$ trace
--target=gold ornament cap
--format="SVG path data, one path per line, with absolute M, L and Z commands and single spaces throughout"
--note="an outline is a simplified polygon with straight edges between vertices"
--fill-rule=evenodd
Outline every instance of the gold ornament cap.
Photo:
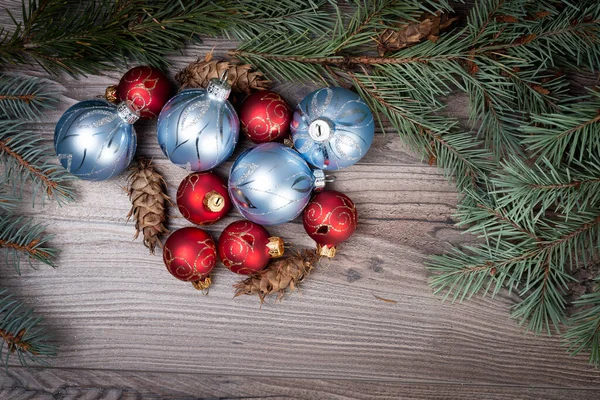
M 105 92 L 105 96 L 106 100 L 113 103 L 117 103 L 117 86 L 115 85 L 111 85 L 106 88 Z
M 336 252 L 336 247 L 334 246 L 328 246 L 326 245 L 322 246 L 318 244 L 317 245 L 317 255 L 329 258 L 333 258 L 335 256 Z
M 216 191 L 212 190 L 205 195 L 203 202 L 205 208 L 212 212 L 220 212 L 224 208 L 225 204 L 225 197 Z
M 267 246 L 269 250 L 269 254 L 271 258 L 278 258 L 283 256 L 284 254 L 284 242 L 282 238 L 273 236 L 268 238 L 269 241 L 266 246 Z
M 203 280 L 193 281 L 191 282 L 195 289 L 205 291 L 210 287 L 212 282 L 210 276 L 206 276 Z

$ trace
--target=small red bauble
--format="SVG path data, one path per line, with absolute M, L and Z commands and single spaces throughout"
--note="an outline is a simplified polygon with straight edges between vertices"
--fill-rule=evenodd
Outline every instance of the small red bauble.
M 188 175 L 180 184 L 177 193 L 177 200 L 178 209 L 185 218 L 191 222 L 201 225 L 206 225 L 214 223 L 224 217 L 231 208 L 231 202 L 228 193 L 227 186 L 221 178 L 215 174 L 210 172 L 201 172 Z
M 329 190 L 317 194 L 308 204 L 303 213 L 303 221 L 304 227 L 309 236 L 317 242 L 317 251 L 320 255 L 328 257 L 334 257 L 336 249 L 335 246 L 349 238 L 355 232 L 357 225 L 357 211 L 353 202 L 349 197 L 342 193 L 337 191 Z
M 268 263 L 271 258 L 281 257 L 284 251 L 282 238 L 276 237 L 271 237 L 265 228 L 250 221 L 241 220 L 232 223 L 224 229 L 219 239 L 218 246 L 218 254 L 224 265 L 233 272 L 246 275 L 254 273 L 264 268 Z
M 106 96 L 109 101 L 114 101 L 118 102 L 128 100 L 132 102 L 134 107 L 140 111 L 140 117 L 143 119 L 153 119 L 157 117 L 163 107 L 173 94 L 173 88 L 167 77 L 158 69 L 148 66 L 138 66 L 127 71 L 121 79 L 118 85 L 107 88 Z
M 170 235 L 165 244 L 163 250 L 163 260 L 168 270 L 174 277 L 183 281 L 187 281 L 192 282 L 197 289 L 205 289 L 209 287 L 211 283 L 209 275 L 216 263 L 216 257 L 217 257 L 215 244 L 212 238 L 200 228 L 192 227 L 185 227 L 174 232 Z
M 260 143 L 276 141 L 282 141 L 289 136 L 289 126 L 292 116 L 292 111 L 285 101 L 279 94 L 269 91 L 257 91 L 250 95 L 243 103 L 240 110 L 239 117 L 242 131 L 246 134 L 249 139 L 255 143 Z

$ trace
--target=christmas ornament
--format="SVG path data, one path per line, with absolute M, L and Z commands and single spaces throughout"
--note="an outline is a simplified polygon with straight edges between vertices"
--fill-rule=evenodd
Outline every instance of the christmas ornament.
M 206 172 L 204 173 L 193 173 L 184 178 L 180 184 L 177 193 L 177 205 L 179 210 L 184 217 L 191 222 L 201 225 L 206 225 L 214 223 L 224 217 L 231 208 L 231 202 L 227 191 L 227 187 L 222 179 L 214 173 Z
M 213 239 L 205 232 L 202 229 L 194 227 L 186 227 L 173 232 L 166 241 L 163 250 L 163 260 L 168 270 L 174 277 L 183 281 L 190 281 L 196 289 L 207 289 L 211 284 L 211 279 L 209 275 L 216 263 L 216 248 Z
M 336 170 L 353 165 L 363 157 L 371 146 L 374 134 L 374 122 L 373 115 L 366 103 L 355 92 L 339 87 L 330 87 L 317 90 L 305 97 L 298 105 L 294 113 L 291 125 L 292 138 L 296 149 L 308 162 L 318 168 L 326 170 Z
M 279 143 L 264 143 L 243 152 L 233 164 L 229 178 L 229 191 L 232 202 L 245 218 L 260 225 L 275 225 L 284 223 L 297 217 L 302 211 L 308 202 L 312 191 L 322 189 L 325 184 L 325 178 L 322 170 L 311 170 L 305 161 L 293 150 Z
M 180 85 L 181 89 L 190 88 L 206 88 L 212 79 L 216 79 L 221 77 L 226 70 L 228 73 L 228 82 L 231 86 L 233 91 L 248 94 L 253 90 L 264 90 L 269 88 L 271 82 L 259 71 L 255 71 L 252 65 L 246 64 L 235 64 L 225 61 L 212 60 L 212 51 L 203 58 L 191 63 L 174 77 Z
M 159 115 L 157 127 L 158 142 L 163 152 L 173 163 L 192 171 L 204 171 L 212 169 L 227 159 L 233 152 L 238 140 L 239 130 L 239 122 L 236 112 L 227 100 L 231 87 L 226 81 L 226 75 L 221 80 L 213 79 L 207 89 L 187 89 L 180 92 L 167 103 Z
M 162 247 L 161 236 L 170 232 L 166 228 L 164 224 L 166 220 L 166 210 L 165 203 L 172 203 L 170 198 L 166 193 L 166 184 L 162 176 L 154 168 L 151 159 L 139 158 L 136 167 L 131 168 L 131 172 L 128 181 L 128 192 L 132 207 L 127 216 L 128 220 L 133 216 L 135 223 L 136 232 L 133 239 L 138 237 L 139 233 L 143 232 L 143 243 L 149 249 L 151 254 L 154 254 L 155 246 Z
M 247 275 L 254 273 L 264 268 L 268 263 L 271 258 L 277 258 L 282 256 L 284 251 L 283 240 L 278 237 L 271 237 L 265 228 L 250 221 L 242 220 L 232 223 L 223 230 L 218 242 L 218 253 L 221 260 L 228 269 L 235 273 Z
M 286 102 L 279 94 L 269 91 L 258 91 L 250 95 L 242 104 L 239 117 L 240 117 L 241 128 L 248 138 L 255 143 L 259 143 L 275 141 L 283 141 L 289 134 L 289 125 L 291 120 L 292 112 Z
M 331 190 L 319 193 L 312 199 L 305 209 L 303 215 L 303 221 L 304 227 L 309 236 L 317 242 L 317 253 L 322 256 L 331 257 L 335 256 L 336 248 L 335 246 L 346 240 L 353 234 L 356 229 L 357 223 L 357 213 L 356 208 L 352 200 L 344 194 L 336 191 Z
M 242 295 L 258 295 L 262 304 L 268 295 L 277 294 L 277 300 L 281 299 L 287 291 L 294 291 L 298 286 L 311 272 L 318 262 L 320 257 L 313 251 L 305 250 L 295 255 L 280 259 L 275 261 L 266 268 L 256 273 L 244 280 L 234 285 L 236 291 L 234 297 Z
M 106 90 L 105 96 L 107 100 L 112 102 L 129 101 L 133 104 L 133 107 L 139 110 L 141 119 L 153 119 L 157 117 L 163 107 L 173 94 L 173 89 L 167 77 L 158 69 L 148 66 L 139 66 L 131 69 L 124 74 L 118 85 L 109 86 Z
M 125 101 L 116 106 L 103 100 L 86 100 L 78 103 L 69 108 L 61 117 L 57 123 L 54 136 L 54 147 L 61 164 L 72 174 L 82 179 L 98 181 L 108 179 L 120 173 L 126 169 L 132 160 L 136 149 L 137 139 L 135 131 L 132 124 L 139 118 L 139 114 Z

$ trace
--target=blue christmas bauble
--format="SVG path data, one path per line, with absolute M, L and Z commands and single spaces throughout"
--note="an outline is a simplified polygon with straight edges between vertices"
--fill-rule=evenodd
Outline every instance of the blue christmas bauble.
M 342 87 L 330 87 L 316 90 L 305 97 L 298 105 L 294 113 L 291 125 L 292 138 L 296 149 L 309 163 L 318 168 L 326 170 L 336 170 L 350 166 L 356 163 L 366 154 L 372 143 L 374 135 L 374 120 L 373 115 L 367 104 L 355 93 Z
M 138 112 L 132 109 L 128 103 L 122 102 L 117 106 L 103 100 L 86 100 L 78 103 L 69 108 L 61 117 L 57 123 L 54 136 L 54 147 L 60 162 L 67 171 L 81 179 L 97 181 L 105 180 L 117 175 L 126 169 L 134 157 L 137 144 L 137 136 L 132 124 L 139 118 Z
M 239 119 L 233 107 L 226 99 L 229 93 L 229 89 L 219 90 L 219 86 L 211 87 L 205 89 L 185 89 L 170 99 L 159 114 L 157 128 L 158 142 L 164 154 L 175 164 L 192 171 L 206 171 L 214 168 L 231 156 L 237 143 L 239 135 Z M 214 86 L 218 85 L 219 81 L 215 80 Z
M 271 142 L 258 145 L 242 153 L 232 166 L 229 178 L 229 191 L 232 202 L 245 218 L 260 225 L 278 225 L 289 221 L 297 217 L 309 202 L 313 189 L 322 189 L 325 183 L 323 170 L 312 170 L 297 152 L 290 148 L 278 143 Z

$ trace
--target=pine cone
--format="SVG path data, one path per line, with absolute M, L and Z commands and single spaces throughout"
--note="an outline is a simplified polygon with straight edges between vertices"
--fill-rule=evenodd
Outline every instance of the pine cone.
M 253 66 L 246 64 L 233 64 L 227 61 L 212 60 L 212 52 L 207 54 L 203 60 L 199 58 L 197 61 L 191 63 L 184 69 L 179 72 L 175 77 L 182 89 L 187 88 L 206 88 L 210 80 L 214 78 L 220 78 L 225 70 L 228 70 L 228 81 L 231 85 L 233 91 L 248 94 L 253 90 L 265 90 L 269 88 L 271 83 L 260 71 L 253 71 Z
M 434 14 L 426 13 L 422 15 L 419 22 L 406 23 L 401 25 L 398 29 L 387 29 L 383 31 L 379 38 L 379 42 L 378 51 L 381 56 L 389 52 L 394 52 L 413 45 L 425 39 L 436 42 L 440 33 L 449 27 L 452 23 L 458 19 L 457 17 L 449 18 L 448 14 L 443 14 L 439 11 Z
M 153 254 L 156 246 L 162 248 L 161 236 L 169 232 L 164 225 L 166 218 L 166 212 L 165 201 L 172 205 L 172 201 L 166 193 L 166 184 L 163 178 L 154 168 L 151 160 L 147 159 L 139 158 L 137 165 L 132 167 L 128 180 L 128 192 L 132 207 L 127 216 L 128 220 L 133 216 L 135 220 L 136 233 L 134 239 L 138 237 L 140 232 L 143 232 L 143 243 L 149 249 L 151 254 Z
M 298 284 L 304 280 L 310 273 L 319 259 L 319 257 L 314 250 L 304 250 L 296 255 L 277 260 L 266 268 L 238 283 L 233 286 L 236 290 L 235 297 L 245 294 L 249 295 L 258 294 L 262 304 L 266 296 L 277 293 L 277 301 L 283 297 L 287 290 L 292 291 L 296 290 Z

